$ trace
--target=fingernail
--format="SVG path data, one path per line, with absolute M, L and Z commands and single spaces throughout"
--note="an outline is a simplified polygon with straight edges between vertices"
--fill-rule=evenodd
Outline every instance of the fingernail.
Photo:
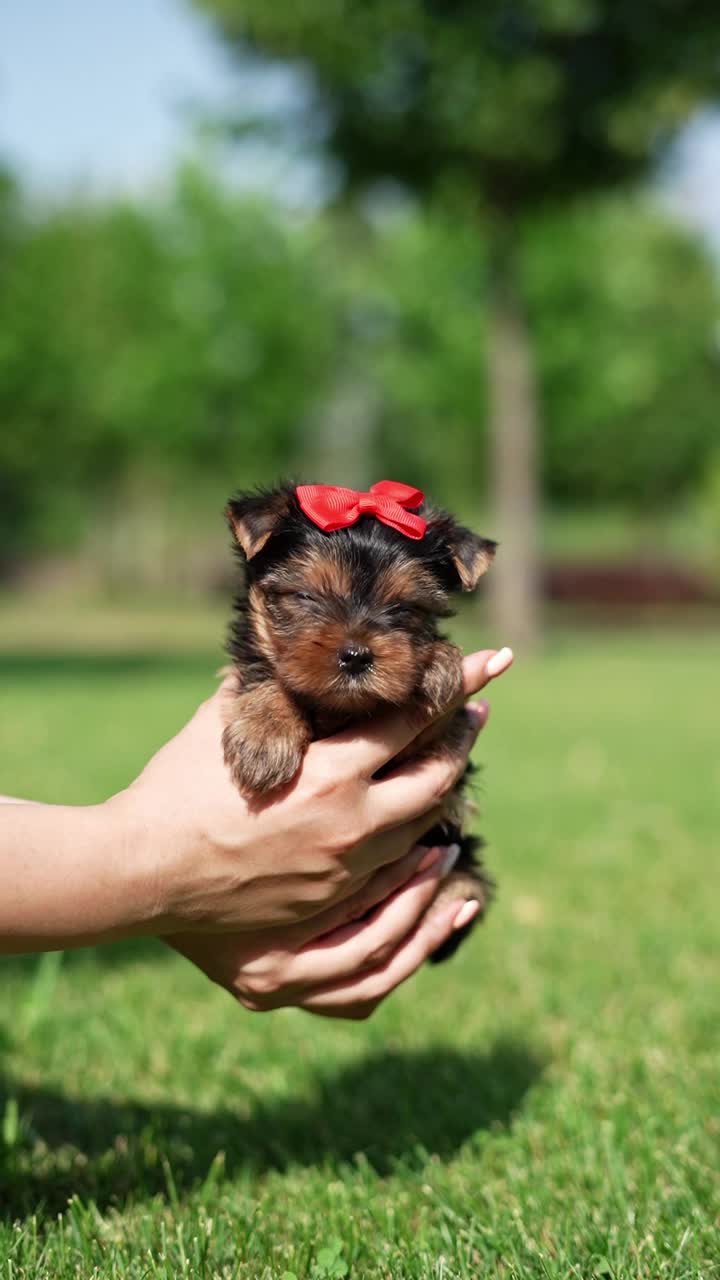
M 429 869 L 437 864 L 446 852 L 444 848 L 440 847 L 433 847 L 426 850 L 416 867 L 416 872 L 421 872 Z
M 453 930 L 457 930 L 465 926 L 475 918 L 480 909 L 480 903 L 476 900 L 471 900 L 464 903 L 454 920 L 453 925 Z
M 489 704 L 484 700 L 480 700 L 476 702 L 469 702 L 465 704 L 465 710 L 473 726 L 478 729 L 484 726 L 489 714 Z
M 491 657 L 488 661 L 486 669 L 488 674 L 492 677 L 499 675 L 502 672 L 510 665 L 513 659 L 513 651 L 508 647 L 503 647 Z
M 442 877 L 446 877 L 456 864 L 460 851 L 460 845 L 456 842 L 447 847 L 443 852 L 444 855 L 441 872 Z

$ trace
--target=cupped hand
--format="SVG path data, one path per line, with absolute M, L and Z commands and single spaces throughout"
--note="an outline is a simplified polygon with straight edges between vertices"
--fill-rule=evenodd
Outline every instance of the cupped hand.
M 187 725 L 153 757 L 138 779 L 112 802 L 120 813 L 134 857 L 139 855 L 148 893 L 154 904 L 152 931 L 159 934 L 255 931 L 297 923 L 373 892 L 373 882 L 382 867 L 390 878 L 383 897 L 408 879 L 425 854 L 416 852 L 416 866 L 392 867 L 412 851 L 422 835 L 444 816 L 444 802 L 464 770 L 470 751 L 487 713 L 481 703 L 469 717 L 466 737 L 452 754 L 403 763 L 382 779 L 373 776 L 412 741 L 427 725 L 400 711 L 309 746 L 300 775 L 276 799 L 259 807 L 246 801 L 233 786 L 222 757 L 223 686 L 200 707 Z M 465 696 L 473 695 L 512 663 L 511 652 L 478 651 L 464 659 Z
M 425 915 L 443 875 L 446 849 L 434 848 L 415 851 L 394 863 L 392 869 L 376 873 L 372 890 L 346 902 L 339 911 L 349 922 L 338 922 L 338 907 L 298 925 L 238 934 L 185 934 L 170 936 L 167 941 L 246 1008 L 257 1013 L 292 1005 L 322 1016 L 359 1020 L 367 1018 L 396 987 L 409 978 L 455 929 L 470 921 L 478 909 L 478 903 L 459 901 L 444 904 L 442 911 Z M 364 912 L 373 896 L 381 903 L 368 917 L 353 921 L 353 916 Z M 411 874 L 416 869 L 414 876 L 387 897 L 395 878 Z

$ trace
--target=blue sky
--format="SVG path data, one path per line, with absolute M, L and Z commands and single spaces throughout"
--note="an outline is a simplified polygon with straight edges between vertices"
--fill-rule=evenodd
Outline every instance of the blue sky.
M 142 190 L 162 182 L 179 156 L 191 147 L 193 108 L 221 109 L 239 98 L 279 99 L 293 90 L 280 76 L 260 85 L 254 77 L 239 79 L 212 27 L 187 0 L 0 0 L 0 158 L 9 161 L 32 186 L 52 190 L 81 186 L 91 191 L 118 189 Z M 687 133 L 667 197 L 674 208 L 720 243 L 720 114 L 705 113 Z M 271 159 L 263 148 L 246 151 L 239 170 L 235 164 L 232 176 L 246 185 L 265 185 L 301 199 L 308 198 L 316 176 L 305 164 Z
M 189 132 L 188 104 L 199 101 L 216 107 L 229 100 L 235 80 L 224 52 L 207 22 L 184 0 L 0 0 L 0 152 L 32 182 L 43 186 L 81 182 L 92 188 L 145 186 L 167 171 L 186 144 Z
M 720 108 L 703 112 L 687 131 L 677 149 L 676 163 L 672 167 L 671 178 L 667 185 L 668 202 L 676 214 L 708 237 L 715 248 L 720 252 Z

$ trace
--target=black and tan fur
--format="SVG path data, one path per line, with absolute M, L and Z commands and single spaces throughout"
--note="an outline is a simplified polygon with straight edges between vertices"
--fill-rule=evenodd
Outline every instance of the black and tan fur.
M 414 541 L 369 515 L 354 525 L 328 534 L 321 531 L 301 511 L 292 485 L 271 491 L 236 495 L 225 510 L 243 566 L 243 585 L 236 599 L 229 648 L 236 683 L 223 740 L 225 760 L 240 791 L 258 801 L 289 785 L 300 770 L 309 743 L 392 707 L 415 706 L 420 714 L 435 716 L 462 692 L 461 652 L 440 635 L 439 623 L 450 615 L 449 596 L 455 591 L 472 591 L 492 560 L 496 545 L 461 526 L 448 513 L 423 507 L 417 511 L 428 521 L 424 538 Z M 486 906 L 492 886 L 476 857 L 481 842 L 461 830 L 463 806 L 458 790 L 448 823 L 427 833 L 422 843 L 461 846 L 455 869 L 445 878 L 435 902 L 471 896 Z M 441 752 L 464 727 L 465 712 L 461 709 L 444 722 L 442 735 L 423 745 L 424 752 Z M 472 925 L 458 932 L 433 957 L 436 961 L 452 953 Z

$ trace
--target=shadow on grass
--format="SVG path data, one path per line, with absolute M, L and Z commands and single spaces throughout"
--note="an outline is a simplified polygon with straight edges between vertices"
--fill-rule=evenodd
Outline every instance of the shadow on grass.
M 316 1079 L 311 1098 L 256 1103 L 249 1115 L 240 1115 L 229 1107 L 206 1113 L 196 1109 L 102 1098 L 76 1098 L 48 1090 L 17 1087 L 7 1080 L 0 1089 L 0 1118 L 7 1096 L 18 1100 L 21 1137 L 0 1162 L 0 1213 L 9 1219 L 42 1208 L 49 1214 L 64 1208 L 71 1194 L 95 1201 L 100 1208 L 154 1195 L 188 1191 L 244 1171 L 256 1175 L 297 1165 L 331 1167 L 362 1159 L 379 1176 L 388 1176 L 399 1163 L 422 1170 L 430 1155 L 448 1159 L 476 1133 L 508 1126 L 545 1064 L 529 1047 L 500 1041 L 484 1054 L 448 1049 L 378 1053 Z

